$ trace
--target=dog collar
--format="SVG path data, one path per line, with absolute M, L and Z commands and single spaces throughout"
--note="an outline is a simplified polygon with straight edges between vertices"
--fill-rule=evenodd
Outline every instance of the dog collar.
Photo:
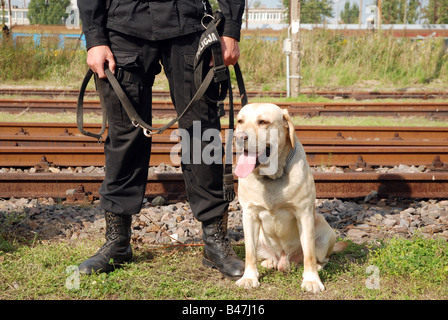
M 286 159 L 286 163 L 284 169 L 287 169 L 291 163 L 295 155 L 298 148 L 299 142 L 296 142 L 296 143 L 293 149 L 291 150 Z

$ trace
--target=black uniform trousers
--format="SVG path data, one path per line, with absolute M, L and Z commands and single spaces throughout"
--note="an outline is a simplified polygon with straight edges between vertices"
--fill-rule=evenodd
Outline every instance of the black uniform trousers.
M 194 81 L 193 64 L 201 33 L 197 33 L 161 41 L 150 41 L 111 31 L 109 37 L 112 51 L 118 67 L 127 72 L 121 73 L 116 68 L 115 73 L 123 89 L 144 121 L 151 125 L 151 112 L 152 86 L 155 76 L 160 73 L 162 64 L 169 83 L 172 100 L 178 113 L 182 112 L 196 92 Z M 118 214 L 135 214 L 140 211 L 145 193 L 151 149 L 151 139 L 145 136 L 141 128 L 137 128 L 132 124 L 115 93 L 107 80 L 100 80 L 101 94 L 107 107 L 109 125 L 108 134 L 105 144 L 105 179 L 100 188 L 101 206 L 104 210 Z M 223 197 L 223 163 L 204 164 L 203 161 L 196 163 L 192 161 L 182 161 L 182 170 L 186 186 L 187 196 L 194 215 L 200 221 L 205 221 L 222 216 L 228 208 L 228 202 Z M 192 130 L 194 121 L 200 121 L 202 131 L 209 129 L 220 129 L 220 121 L 215 103 L 209 103 L 201 99 L 179 122 L 179 127 L 189 132 L 191 147 L 194 140 Z M 209 144 L 204 140 L 201 144 L 201 150 Z M 193 152 L 189 152 L 193 159 Z

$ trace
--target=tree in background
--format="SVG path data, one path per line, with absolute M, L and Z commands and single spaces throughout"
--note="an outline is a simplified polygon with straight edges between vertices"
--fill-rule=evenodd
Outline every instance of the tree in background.
M 327 17 L 332 18 L 333 16 L 333 4 L 332 0 L 300 0 L 301 7 L 300 10 L 300 19 L 301 23 L 310 24 L 314 24 L 323 23 Z M 283 0 L 283 5 L 287 13 L 288 21 L 289 24 L 290 4 L 290 0 Z
M 402 24 L 406 23 L 408 24 L 412 24 L 416 22 L 418 18 L 418 12 L 419 0 L 389 0 L 387 1 L 382 1 L 382 24 Z
M 30 21 L 30 24 L 55 25 L 63 24 L 64 20 L 68 17 L 68 13 L 66 13 L 66 9 L 70 4 L 70 0 L 31 0 L 28 6 L 28 17 Z
M 448 24 L 448 0 L 429 0 L 429 2 L 427 6 L 422 10 L 423 12 L 423 17 L 426 21 L 426 23 L 431 24 Z
M 350 2 L 345 2 L 344 9 L 341 11 L 340 16 L 341 23 L 346 24 L 353 24 L 358 23 L 359 17 L 359 8 L 358 4 L 354 3 L 351 7 Z

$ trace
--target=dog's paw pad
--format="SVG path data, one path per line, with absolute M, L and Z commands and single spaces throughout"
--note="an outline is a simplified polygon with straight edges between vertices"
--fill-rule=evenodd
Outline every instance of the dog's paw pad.
M 245 289 L 251 289 L 258 288 L 260 284 L 258 280 L 259 279 L 244 278 L 242 278 L 237 281 L 236 280 L 236 285 Z

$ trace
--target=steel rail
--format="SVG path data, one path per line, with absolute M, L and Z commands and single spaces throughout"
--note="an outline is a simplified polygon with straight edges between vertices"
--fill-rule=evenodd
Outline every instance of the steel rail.
M 296 132 L 306 151 L 310 165 L 316 166 L 323 165 L 354 166 L 364 162 L 368 166 L 422 165 L 429 166 L 436 160 L 442 163 L 448 161 L 448 128 L 355 127 L 297 126 Z M 104 153 L 103 146 L 93 139 L 81 136 L 73 124 L 0 123 L 0 166 L 7 167 L 28 167 L 36 165 L 44 155 L 54 166 L 104 166 Z M 162 163 L 178 166 L 180 162 L 180 151 L 179 134 L 174 130 L 178 127 L 174 127 L 164 134 L 153 138 L 152 155 L 150 165 L 158 166 Z M 97 125 L 92 125 L 90 129 L 94 131 L 98 129 Z M 225 136 L 226 125 L 220 135 Z
M 332 99 L 336 98 L 361 100 L 370 99 L 444 99 L 448 97 L 448 93 L 445 91 L 384 91 L 380 92 L 376 91 L 333 91 L 305 91 L 301 92 L 302 95 L 326 97 Z M 32 89 L 24 88 L 0 88 L 0 95 L 36 96 L 51 97 L 76 97 L 79 93 L 79 89 L 40 89 L 36 88 Z M 282 91 L 247 91 L 248 98 L 262 97 L 279 98 L 286 97 L 286 92 Z M 169 91 L 161 90 L 153 90 L 153 97 L 160 99 L 170 99 L 170 95 Z M 86 90 L 86 97 L 92 97 L 97 96 L 97 92 L 94 90 Z
M 448 102 L 337 102 L 315 103 L 309 102 L 293 103 L 279 102 L 276 104 L 283 108 L 288 109 L 290 114 L 294 116 L 369 116 L 377 115 L 380 116 L 413 116 L 436 117 L 444 118 L 448 117 Z M 10 99 L 0 99 L 0 111 L 9 113 L 30 112 L 46 112 L 50 113 L 71 112 L 76 112 L 76 101 L 72 100 Z M 169 101 L 159 101 L 152 102 L 152 114 L 157 117 L 174 116 L 176 112 L 173 104 Z M 89 113 L 101 113 L 101 109 L 99 100 L 86 100 L 84 103 L 84 112 Z M 235 101 L 235 111 L 237 114 L 241 107 L 241 103 Z M 228 109 L 228 104 L 225 102 L 225 108 Z
M 448 127 L 411 127 L 389 126 L 341 126 L 297 125 L 295 128 L 296 133 L 300 139 L 305 138 L 335 138 L 344 140 L 355 139 L 415 139 L 448 140 Z M 0 135 L 13 135 L 24 136 L 45 135 L 82 136 L 75 123 L 62 123 L 22 122 L 0 122 Z M 99 131 L 102 124 L 94 123 L 87 123 L 83 126 L 88 130 Z M 163 133 L 163 135 L 169 136 L 178 128 L 177 124 L 172 127 Z M 228 129 L 228 125 L 223 124 L 221 129 L 224 131 Z
M 354 172 L 350 173 L 313 173 L 316 186 L 317 198 L 355 198 L 364 197 L 373 191 L 377 192 L 379 197 L 432 198 L 448 198 L 448 172 L 438 172 L 414 174 L 394 174 L 360 173 Z M 70 198 L 68 190 L 81 190 L 76 197 L 79 201 L 85 200 L 88 196 L 99 197 L 98 190 L 104 178 L 104 174 L 20 173 L 1 173 L 0 178 L 0 197 L 4 198 L 17 197 L 35 198 L 44 197 L 50 197 L 63 199 Z M 175 173 L 148 174 L 148 182 L 146 190 L 146 197 L 151 198 L 162 196 L 169 201 L 179 201 L 186 200 L 185 187 L 182 174 Z M 238 185 L 238 180 L 234 178 L 234 183 Z
M 309 164 L 313 166 L 325 165 L 330 166 L 354 166 L 360 159 L 372 166 L 395 166 L 400 164 L 409 165 L 430 165 L 437 157 L 443 162 L 448 162 L 448 148 L 444 146 L 405 146 L 401 147 L 393 146 L 313 146 L 305 145 L 304 147 Z M 87 147 L 75 147 L 15 146 L 0 146 L 0 167 L 31 167 L 39 163 L 43 156 L 55 166 L 104 166 L 104 150 L 103 146 Z M 152 148 L 150 165 L 157 166 L 163 163 L 175 166 L 180 166 L 180 144 L 176 149 L 168 146 Z M 234 164 L 236 162 L 234 152 Z

